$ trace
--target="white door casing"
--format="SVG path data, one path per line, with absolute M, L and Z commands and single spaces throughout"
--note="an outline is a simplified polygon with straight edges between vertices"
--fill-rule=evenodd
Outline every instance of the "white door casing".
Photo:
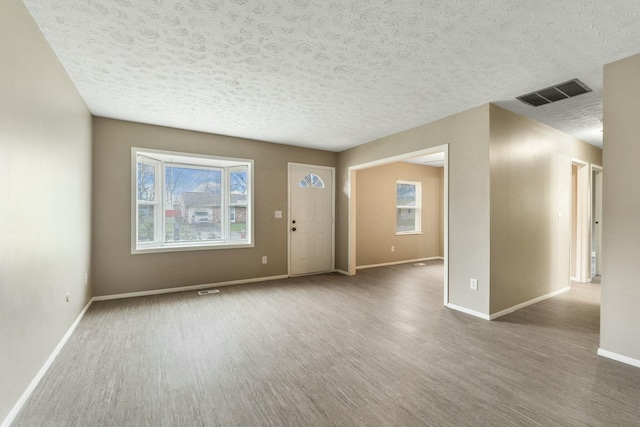
M 578 166 L 577 185 L 576 239 L 576 246 L 575 250 L 576 258 L 576 266 L 574 279 L 579 282 L 584 283 L 589 282 L 591 277 L 590 272 L 591 259 L 590 246 L 591 226 L 590 222 L 591 212 L 590 189 L 590 181 L 591 169 L 588 162 L 572 158 L 572 165 Z
M 591 253 L 596 253 L 595 274 L 597 276 L 601 275 L 602 243 L 602 187 L 603 171 L 602 167 L 591 165 L 592 175 L 592 194 L 594 198 L 593 203 L 592 233 L 595 235 L 591 238 L 592 244 Z
M 289 235 L 289 275 L 293 276 L 333 271 L 334 263 L 334 168 L 290 163 L 289 168 L 289 213 L 288 217 Z

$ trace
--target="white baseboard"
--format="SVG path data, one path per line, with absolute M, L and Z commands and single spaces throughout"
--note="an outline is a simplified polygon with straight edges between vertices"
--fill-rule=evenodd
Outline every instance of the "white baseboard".
M 94 299 L 90 299 L 74 322 L 62 338 L 51 354 L 12 409 L 2 423 L 0 427 L 9 427 L 14 420 L 45 374 L 69 338 L 92 303 Z
M 570 287 L 566 287 L 564 288 L 542 296 L 536 298 L 511 307 L 496 313 L 489 315 L 471 310 L 463 307 L 448 303 L 446 307 L 459 311 L 487 320 L 493 320 L 505 315 L 513 312 L 525 307 L 566 292 L 570 290 Z
M 405 260 L 383 263 L 366 265 L 360 266 L 356 266 L 356 270 L 363 269 L 374 268 L 379 267 L 396 265 L 409 263 L 416 262 L 420 262 L 434 260 L 444 260 L 444 257 L 428 257 L 430 258 L 425 258 Z
M 640 367 L 640 360 L 635 359 L 622 355 L 599 348 L 597 352 L 598 355 L 620 362 L 636 367 Z
M 205 289 L 209 288 L 251 283 L 285 279 L 289 277 L 288 275 L 279 275 L 277 276 L 272 276 L 222 282 L 188 286 L 153 290 L 110 295 L 98 296 L 94 297 L 92 301 L 99 301 L 119 299 L 137 297 L 171 293 Z
M 525 307 L 536 303 L 555 296 L 559 295 L 570 290 L 570 287 L 566 287 L 559 290 L 550 293 L 516 305 L 498 312 L 490 315 L 490 320 L 493 320 L 508 314 Z
M 335 273 L 344 274 L 342 275 L 353 276 L 350 274 L 346 271 L 339 269 L 335 269 L 333 270 Z
M 486 320 L 491 320 L 489 315 L 472 310 L 466 308 L 461 306 L 458 306 L 454 304 L 449 303 L 445 305 L 447 307 L 454 310 L 458 311 Z

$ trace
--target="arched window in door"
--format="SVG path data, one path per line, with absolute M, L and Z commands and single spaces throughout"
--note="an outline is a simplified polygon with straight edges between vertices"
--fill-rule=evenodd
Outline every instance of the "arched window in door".
M 318 175 L 314 174 L 308 174 L 300 181 L 299 186 L 299 187 L 306 188 L 325 188 L 325 185 L 323 181 Z

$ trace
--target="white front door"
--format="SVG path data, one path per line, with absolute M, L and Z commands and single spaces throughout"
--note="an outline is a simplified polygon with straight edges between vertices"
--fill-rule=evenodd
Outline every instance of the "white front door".
M 333 254 L 334 212 L 334 186 L 333 181 L 334 169 L 326 167 L 294 164 L 289 164 L 289 186 L 290 190 L 289 221 L 289 275 L 299 275 L 332 271 L 334 264 Z

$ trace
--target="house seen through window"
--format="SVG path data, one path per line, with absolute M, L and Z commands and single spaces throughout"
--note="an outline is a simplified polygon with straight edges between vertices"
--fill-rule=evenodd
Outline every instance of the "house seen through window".
M 252 160 L 221 158 L 153 150 L 133 149 L 133 186 L 135 190 L 135 202 L 133 212 L 135 251 L 195 249 L 252 245 L 251 201 L 252 189 Z

